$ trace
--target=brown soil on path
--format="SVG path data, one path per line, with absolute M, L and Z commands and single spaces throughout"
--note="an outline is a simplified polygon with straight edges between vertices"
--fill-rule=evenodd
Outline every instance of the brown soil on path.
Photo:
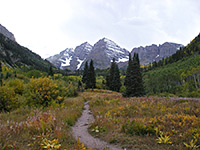
M 195 98 L 181 97 L 169 97 L 170 100 L 179 100 L 177 101 L 182 100 L 195 101 L 200 101 L 200 98 Z
M 79 138 L 82 143 L 88 147 L 92 148 L 93 149 L 103 149 L 118 150 L 122 150 L 122 149 L 114 145 L 111 145 L 97 138 L 95 138 L 88 133 L 88 128 L 89 124 L 93 122 L 94 120 L 94 118 L 92 114 L 89 109 L 89 105 L 88 102 L 85 102 L 84 106 L 84 110 L 81 117 L 78 120 L 75 125 L 75 126 L 72 127 L 72 131 L 73 135 L 76 140 Z

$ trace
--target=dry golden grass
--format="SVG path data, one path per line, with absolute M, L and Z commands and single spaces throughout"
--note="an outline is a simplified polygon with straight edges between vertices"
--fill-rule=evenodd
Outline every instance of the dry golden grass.
M 186 149 L 184 142 L 188 144 L 193 140 L 200 134 L 200 101 L 174 100 L 170 100 L 166 98 L 154 97 L 128 98 L 123 98 L 119 93 L 103 90 L 105 91 L 97 90 L 92 92 L 90 91 L 83 94 L 84 98 L 90 100 L 90 108 L 93 113 L 95 118 L 95 122 L 90 126 L 90 131 L 94 136 L 99 137 L 104 140 L 110 143 L 115 143 L 120 145 L 124 148 L 131 149 L 152 149 L 156 150 L 165 149 Z M 200 139 L 199 136 L 195 144 L 196 146 L 200 145 Z
M 56 105 L 56 104 L 44 109 L 34 108 L 24 107 L 26 108 L 19 108 L 13 112 L 7 113 L 0 113 L 0 123 L 1 121 L 0 128 L 0 149 L 18 149 L 22 150 L 33 149 L 42 149 L 42 145 L 44 148 L 45 141 L 57 143 L 57 145 L 61 144 L 60 149 L 76 149 L 77 143 L 72 137 L 71 133 L 70 128 L 76 121 L 80 116 L 82 112 L 84 104 L 84 100 L 80 97 L 74 98 L 66 98 L 61 106 Z M 58 143 L 57 141 L 58 138 Z

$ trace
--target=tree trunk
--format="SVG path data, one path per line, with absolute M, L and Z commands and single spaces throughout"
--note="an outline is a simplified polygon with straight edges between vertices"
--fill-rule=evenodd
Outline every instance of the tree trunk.
M 197 77 L 198 85 L 200 84 L 199 75 L 199 73 L 197 73 Z
M 195 88 L 198 89 L 198 86 L 197 86 L 195 74 L 193 74 L 194 81 L 195 85 Z

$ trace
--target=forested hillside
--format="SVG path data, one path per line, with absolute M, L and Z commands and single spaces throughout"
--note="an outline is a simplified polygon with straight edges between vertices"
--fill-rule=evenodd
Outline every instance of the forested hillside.
M 198 97 L 200 96 L 197 91 L 199 90 L 200 84 L 199 76 L 200 74 L 200 54 L 199 56 L 200 50 L 200 35 L 198 35 L 195 39 L 190 42 L 186 47 L 182 48 L 173 55 L 167 58 L 162 60 L 157 63 L 155 62 L 147 68 L 145 68 L 146 72 L 144 74 L 144 80 L 146 91 L 147 93 L 154 94 L 162 93 L 166 92 L 167 93 L 172 93 L 181 96 L 187 96 Z
M 29 49 L 19 45 L 19 44 L 14 41 L 11 40 L 0 33 L 0 61 L 2 61 L 7 64 L 8 64 L 13 67 L 18 66 L 26 66 L 43 71 L 48 71 L 48 70 L 51 65 L 48 61 L 44 60 L 38 55 L 29 50 Z

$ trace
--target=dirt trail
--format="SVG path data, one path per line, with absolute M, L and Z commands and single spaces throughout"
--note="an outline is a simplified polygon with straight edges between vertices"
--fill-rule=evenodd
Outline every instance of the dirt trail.
M 94 120 L 94 118 L 92 114 L 89 109 L 89 105 L 88 102 L 85 102 L 84 106 L 84 110 L 81 117 L 80 117 L 76 123 L 72 128 L 73 135 L 76 140 L 79 138 L 82 143 L 88 147 L 92 148 L 93 149 L 104 149 L 106 148 L 112 150 L 122 150 L 122 149 L 114 145 L 111 145 L 97 138 L 95 138 L 88 133 L 88 128 L 89 124 L 93 122 Z
M 196 101 L 200 101 L 200 98 L 195 98 L 181 97 L 169 97 L 170 100 L 179 100 L 177 101 L 182 100 Z

